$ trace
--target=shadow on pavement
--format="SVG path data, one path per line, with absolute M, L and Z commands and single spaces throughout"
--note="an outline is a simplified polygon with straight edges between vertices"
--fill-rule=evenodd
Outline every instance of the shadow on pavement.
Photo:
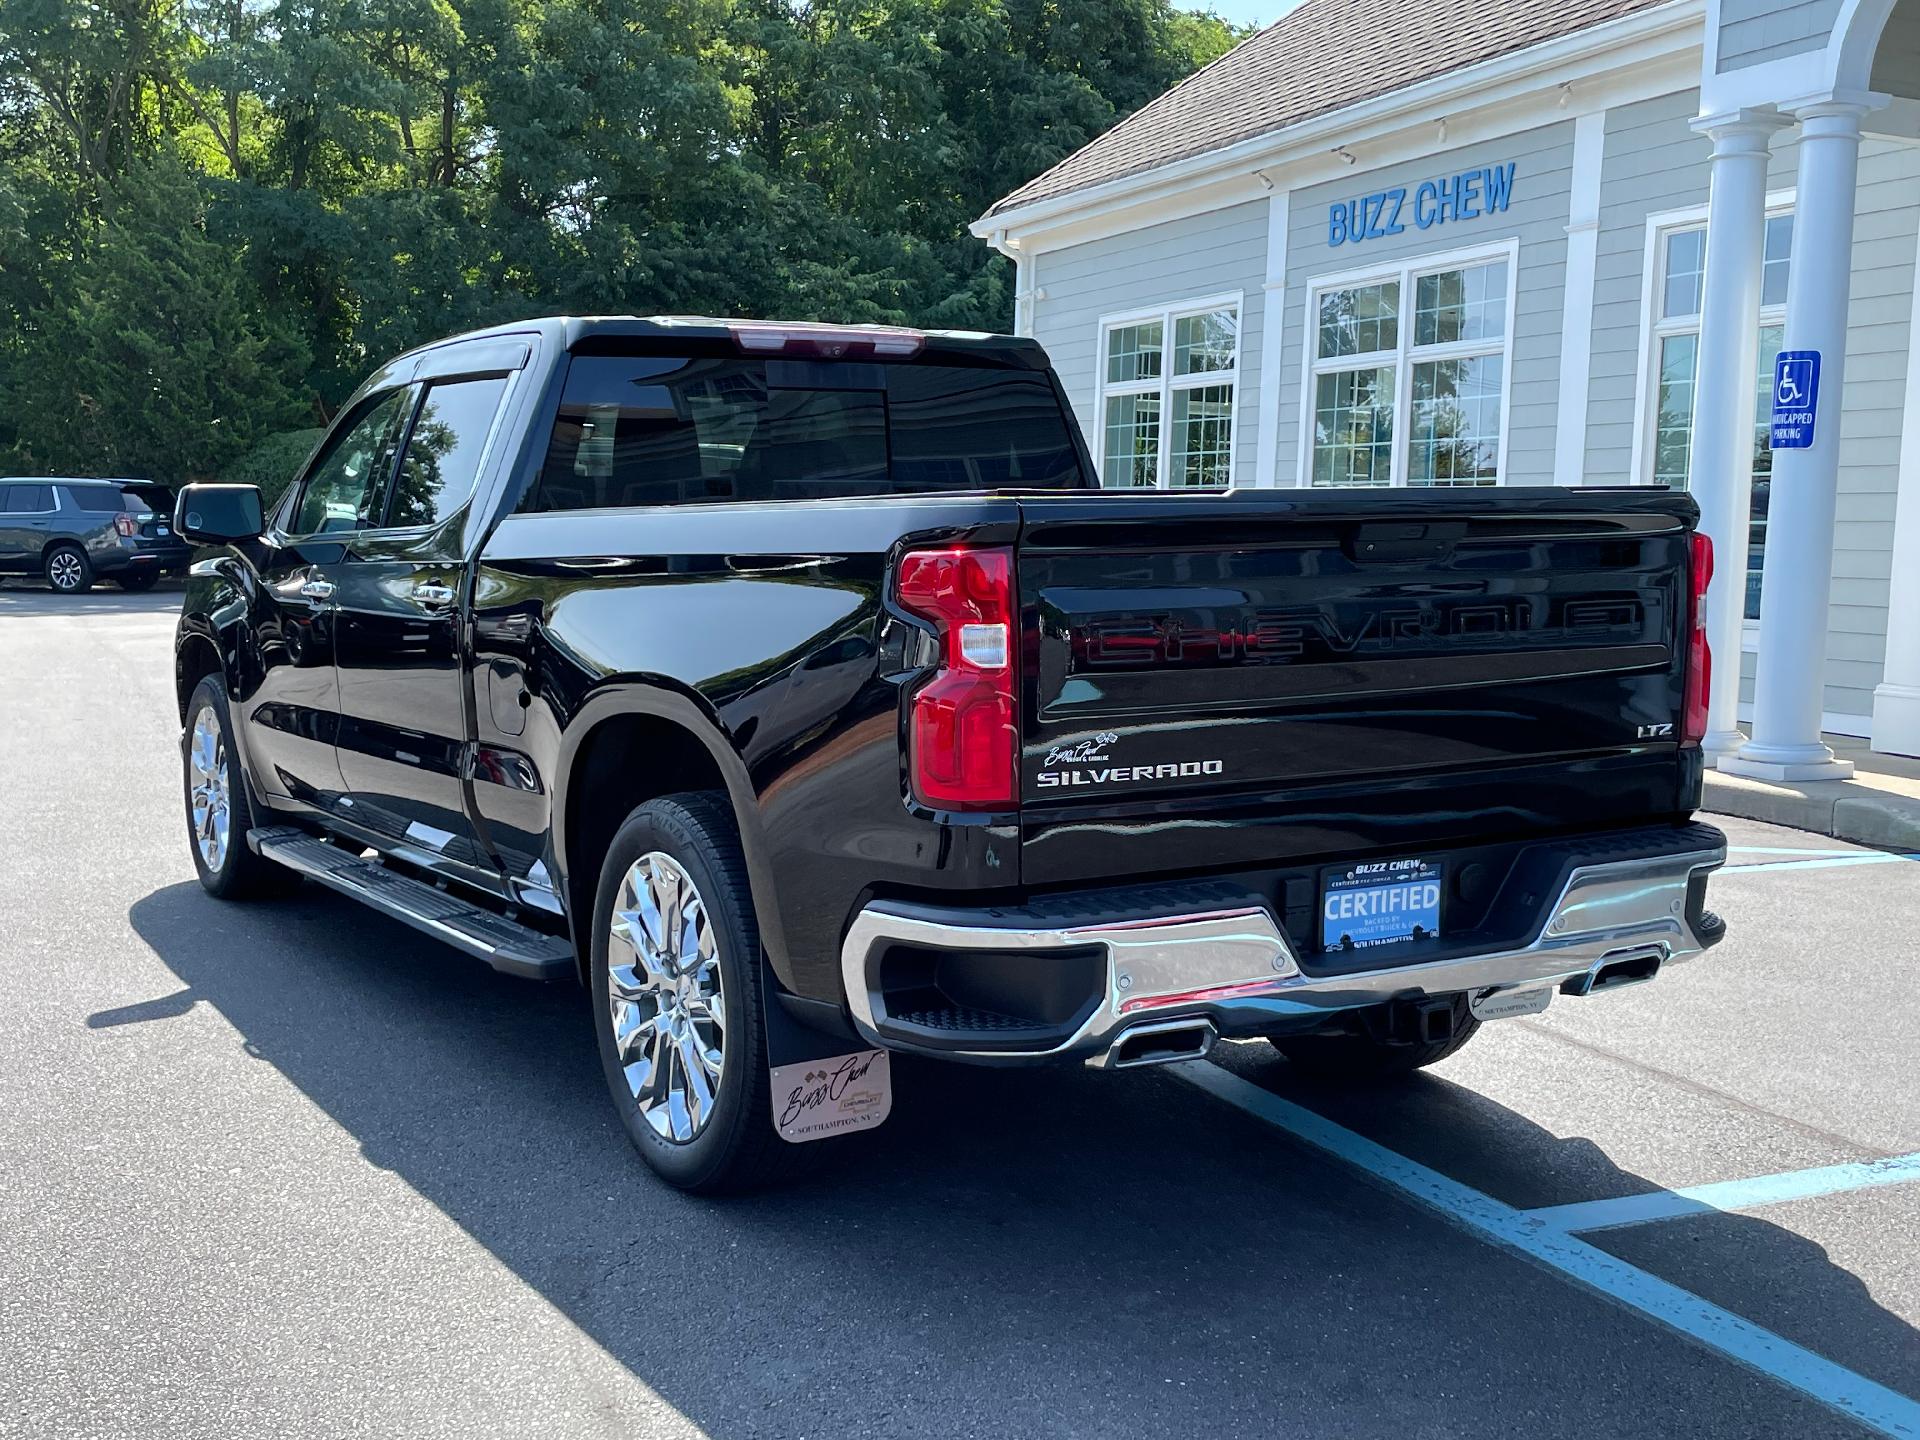
M 1140 1435 L 1229 1426 L 1254 1435 L 1858 1435 L 1851 1422 L 1448 1226 L 1182 1084 L 1154 1073 L 1000 1072 L 901 1064 L 893 1119 L 806 1183 L 730 1202 L 692 1200 L 657 1185 L 626 1146 L 599 1075 L 582 992 L 503 978 L 346 901 L 314 890 L 262 907 L 223 907 L 186 882 L 139 899 L 131 922 L 186 989 L 91 1017 L 96 1028 L 163 1020 L 211 1004 L 262 1058 L 357 1139 L 369 1163 L 394 1171 L 681 1413 L 715 1437 L 798 1433 Z M 1836 1358 L 1910 1348 L 1914 1333 L 1804 1239 L 1760 1221 L 1741 1221 L 1755 1287 L 1789 1273 Z M 1523 1119 L 1443 1080 L 1423 1078 L 1413 1092 L 1444 1101 L 1454 1149 L 1498 1144 Z M 1272 1089 L 1287 1088 L 1278 1058 L 1253 1067 Z
M 0 619 L 84 616 L 94 614 L 180 613 L 185 584 L 176 577 L 165 577 L 147 592 L 130 593 L 122 590 L 110 580 L 97 582 L 89 592 L 73 595 L 57 593 L 37 582 L 0 583 Z

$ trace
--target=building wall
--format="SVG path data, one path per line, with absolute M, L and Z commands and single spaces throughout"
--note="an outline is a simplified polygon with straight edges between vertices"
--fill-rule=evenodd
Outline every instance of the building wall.
M 1869 714 L 1873 691 L 1881 678 L 1886 636 L 1904 391 L 1913 352 L 1911 321 L 1917 235 L 1920 225 L 1920 147 L 1870 140 L 1862 146 L 1856 208 L 1833 581 L 1829 627 L 1825 709 L 1831 713 Z
M 1706 203 L 1710 142 L 1692 132 L 1687 123 L 1698 113 L 1697 92 L 1689 91 L 1611 110 L 1606 114 L 1594 288 L 1585 475 L 1587 483 L 1632 483 L 1635 427 L 1646 398 L 1641 392 L 1642 304 L 1646 263 L 1646 219 L 1651 214 Z
M 1082 245 L 1044 252 L 1035 257 L 1033 283 L 1045 295 L 1033 305 L 1033 334 L 1046 347 L 1062 377 L 1090 446 L 1097 442 L 1099 377 L 1096 373 L 1102 316 L 1236 291 L 1242 294 L 1235 462 L 1236 484 L 1255 485 L 1255 438 L 1258 421 L 1258 371 L 1264 357 L 1264 296 L 1268 205 L 1258 201 L 1221 209 Z
M 1505 473 L 1510 483 L 1550 483 L 1554 461 L 1558 366 L 1574 125 L 1569 121 L 1456 149 L 1437 148 L 1419 160 L 1363 171 L 1290 194 L 1280 359 L 1282 374 L 1275 482 L 1285 485 L 1298 483 L 1307 297 L 1319 278 L 1364 269 L 1380 262 L 1410 259 L 1517 238 L 1520 246 L 1515 283 L 1515 319 L 1509 361 L 1512 370 Z M 1417 229 L 1403 212 L 1404 233 L 1335 246 L 1329 243 L 1329 210 L 1333 204 L 1404 186 L 1410 204 L 1421 181 L 1507 162 L 1515 166 L 1511 200 L 1506 212 Z
M 1867 716 L 1884 654 L 1890 553 L 1903 391 L 1910 349 L 1908 296 L 1913 292 L 1916 225 L 1920 227 L 1920 148 L 1871 139 L 1863 144 L 1858 195 L 1835 562 L 1824 709 L 1831 715 Z M 1645 425 L 1652 381 L 1642 366 L 1645 337 L 1642 312 L 1649 216 L 1707 204 L 1711 144 L 1689 128 L 1699 100 L 1691 91 L 1615 109 L 1608 113 L 1597 251 L 1585 476 L 1588 483 L 1640 483 L 1648 477 L 1634 469 L 1636 428 Z M 1795 187 L 1797 151 L 1793 130 L 1776 138 L 1769 163 L 1769 189 L 1788 192 Z M 1752 655 L 1747 655 L 1743 698 L 1750 698 Z
M 1034 330 L 1052 354 L 1089 435 L 1097 414 L 1095 361 L 1101 315 L 1225 291 L 1242 291 L 1244 336 L 1236 439 L 1238 484 L 1298 484 L 1307 295 L 1315 279 L 1397 260 L 1516 238 L 1519 242 L 1506 479 L 1513 484 L 1553 480 L 1573 136 L 1572 120 L 1374 170 L 1357 168 L 1333 183 L 1293 190 L 1288 200 L 1285 287 L 1264 295 L 1267 205 L 1258 201 L 1038 256 Z M 1920 211 L 1920 146 L 1869 139 L 1861 156 L 1824 710 L 1832 716 L 1868 716 L 1884 655 L 1904 389 L 1916 337 L 1909 334 Z M 1710 143 L 1689 127 L 1699 108 L 1695 91 L 1613 108 L 1605 115 L 1583 472 L 1587 484 L 1636 483 L 1636 432 L 1651 409 L 1643 311 L 1649 216 L 1707 204 Z M 1337 246 L 1328 245 L 1329 205 L 1439 175 L 1510 161 L 1517 165 L 1511 204 L 1505 214 Z M 1268 362 L 1280 365 L 1275 474 L 1257 477 L 1259 369 Z M 1792 191 L 1798 157 L 1793 130 L 1774 141 L 1769 188 Z M 1278 328 L 1263 311 L 1265 298 L 1277 302 Z M 1753 655 L 1743 656 L 1750 686 Z
M 1841 8 L 1841 0 L 1722 0 L 1720 15 L 1718 70 L 1723 72 L 1824 48 Z

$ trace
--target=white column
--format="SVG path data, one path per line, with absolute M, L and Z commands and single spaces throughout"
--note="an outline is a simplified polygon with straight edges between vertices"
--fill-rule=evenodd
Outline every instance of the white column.
M 1752 737 L 1735 755 L 1720 760 L 1721 769 L 1777 782 L 1849 778 L 1852 764 L 1836 760 L 1820 736 L 1831 581 L 1860 126 L 1865 104 L 1829 100 L 1793 108 L 1801 126 L 1792 261 L 1783 349 L 1818 351 L 1821 359 L 1812 447 L 1774 451 Z
M 1575 122 L 1567 236 L 1553 481 L 1556 485 L 1573 486 L 1584 484 L 1600 195 L 1607 113 L 1600 111 L 1579 116 Z
M 1287 190 L 1276 190 L 1269 198 L 1268 235 L 1262 305 L 1262 339 L 1258 383 L 1258 419 L 1255 484 L 1264 488 L 1277 484 L 1278 434 L 1280 418 L 1283 353 L 1285 276 L 1290 205 Z
M 1872 748 L 1881 752 L 1920 756 L 1920 285 L 1914 287 L 1901 433 L 1905 440 L 1900 453 L 1883 681 L 1875 690 L 1871 736 Z M 1916 277 L 1920 279 L 1920 243 L 1916 246 Z
M 1693 127 L 1712 138 L 1709 210 L 1689 482 L 1701 510 L 1701 529 L 1711 538 L 1716 556 L 1715 575 L 1707 597 L 1707 634 L 1714 661 L 1705 750 L 1710 762 L 1738 750 L 1746 739 L 1737 728 L 1750 504 L 1758 330 L 1762 277 L 1769 137 L 1788 121 L 1774 114 L 1742 110 L 1700 118 Z

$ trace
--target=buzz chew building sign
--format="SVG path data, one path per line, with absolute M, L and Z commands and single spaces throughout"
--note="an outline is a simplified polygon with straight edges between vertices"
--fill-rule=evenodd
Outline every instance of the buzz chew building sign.
M 1507 211 L 1511 196 L 1517 166 L 1515 161 L 1426 179 L 1410 192 L 1404 185 L 1330 205 L 1328 215 L 1328 244 L 1333 247 L 1405 233 L 1409 225 L 1421 231 L 1452 221 L 1470 220 Z

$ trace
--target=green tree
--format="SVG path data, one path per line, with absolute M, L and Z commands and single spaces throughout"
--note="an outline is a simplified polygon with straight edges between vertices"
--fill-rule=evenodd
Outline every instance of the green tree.
M 543 312 L 713 313 L 1005 329 L 1012 317 L 1011 267 L 966 231 L 984 207 L 1224 51 L 1238 35 L 1215 17 L 1156 0 L 0 0 L 0 451 L 14 465 L 205 474 L 280 428 L 324 423 L 373 364 L 406 346 L 468 327 Z
M 203 197 L 195 178 L 165 156 L 151 167 L 129 173 L 116 185 L 113 214 L 62 278 L 53 299 L 31 311 L 11 394 L 18 432 L 16 460 L 27 467 L 158 479 L 171 483 L 210 476 L 271 433 L 296 426 L 307 411 L 289 380 L 305 363 L 296 338 L 251 307 L 228 252 L 208 237 L 202 226 Z

